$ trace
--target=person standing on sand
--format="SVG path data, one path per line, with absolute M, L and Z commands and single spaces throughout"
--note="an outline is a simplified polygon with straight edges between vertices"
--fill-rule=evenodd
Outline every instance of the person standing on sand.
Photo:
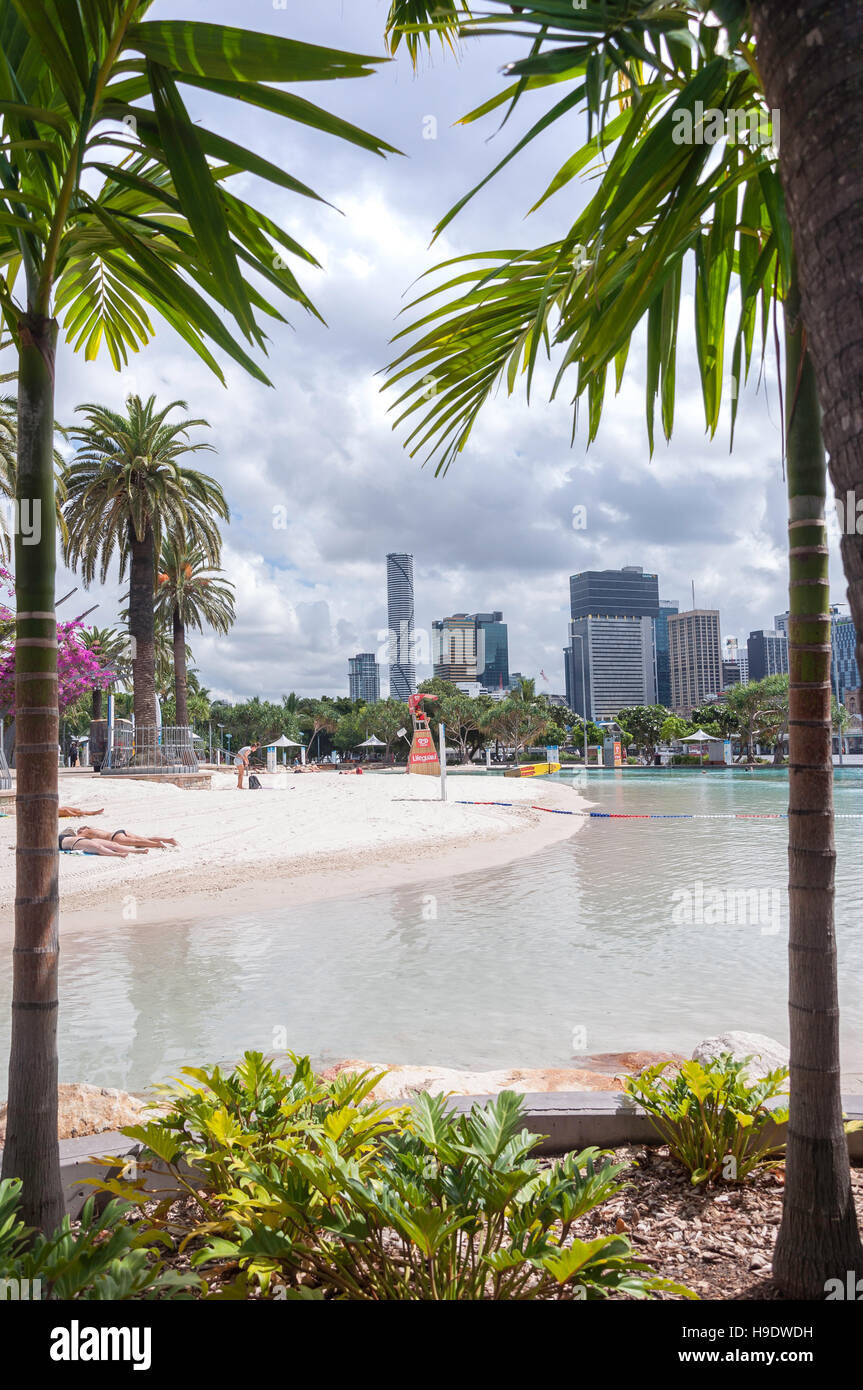
M 237 769 L 237 789 L 243 789 L 243 784 L 244 772 L 248 767 L 251 753 L 256 751 L 259 746 L 256 742 L 239 749 L 234 759 L 234 764 Z

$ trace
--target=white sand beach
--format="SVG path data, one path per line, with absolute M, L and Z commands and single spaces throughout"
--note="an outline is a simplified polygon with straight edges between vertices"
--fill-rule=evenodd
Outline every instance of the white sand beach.
M 178 920 L 271 902 L 274 889 L 294 902 L 349 895 L 502 864 L 577 833 L 584 820 L 531 808 L 579 810 L 586 805 L 571 788 L 544 780 L 450 777 L 447 802 L 440 802 L 438 779 L 398 774 L 343 776 L 330 772 L 296 775 L 281 773 L 262 777 L 262 789 L 237 791 L 233 774 L 213 773 L 211 789 L 192 790 L 146 781 L 81 775 L 60 778 L 61 804 L 105 809 L 92 823 L 101 828 L 175 837 L 179 846 L 119 860 L 67 853 L 60 856 L 62 921 L 93 928 L 133 917 L 138 922 Z M 0 936 L 10 936 L 14 887 L 15 816 L 0 817 Z M 461 799 L 513 802 L 513 806 L 463 805 Z M 88 821 L 83 817 L 62 823 L 73 828 Z

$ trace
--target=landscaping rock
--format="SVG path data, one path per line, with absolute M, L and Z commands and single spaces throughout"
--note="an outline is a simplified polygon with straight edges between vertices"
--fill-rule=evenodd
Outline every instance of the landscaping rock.
M 85 1084 L 61 1084 L 58 1088 L 58 1139 L 66 1139 L 87 1136 L 143 1122 L 153 1116 L 144 1114 L 148 1103 L 124 1091 Z M 7 1105 L 3 1103 L 0 1107 L 0 1145 L 5 1143 Z
M 781 1067 L 787 1067 L 789 1060 L 788 1048 L 776 1040 L 764 1035 L 740 1031 L 729 1031 L 702 1041 L 693 1051 L 692 1058 L 704 1065 L 709 1059 L 724 1053 L 731 1053 L 735 1061 L 741 1061 L 750 1055 L 753 1060 L 745 1070 L 749 1081 L 761 1080 L 771 1071 Z
M 624 1070 L 603 1072 L 586 1068 L 504 1069 L 489 1071 L 463 1070 L 436 1066 L 397 1065 L 386 1068 L 387 1074 L 372 1093 L 373 1098 L 381 1101 L 407 1099 L 420 1092 L 466 1095 L 491 1095 L 506 1090 L 522 1093 L 572 1091 L 621 1091 Z M 375 1064 L 352 1059 L 336 1064 L 322 1074 L 327 1079 L 333 1079 L 343 1072 L 380 1071 L 385 1069 L 385 1064 Z

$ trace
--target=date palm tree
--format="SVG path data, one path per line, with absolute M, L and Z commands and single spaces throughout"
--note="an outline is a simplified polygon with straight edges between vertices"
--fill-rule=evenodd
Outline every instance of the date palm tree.
M 187 629 L 192 628 L 202 632 L 206 626 L 223 635 L 230 630 L 235 618 L 233 585 L 223 577 L 223 571 L 211 562 L 211 557 L 202 547 L 190 545 L 182 536 L 166 536 L 162 542 L 157 578 L 155 610 L 158 616 L 171 625 L 176 722 L 180 726 L 188 725 L 186 642 Z
M 187 455 L 211 449 L 211 444 L 190 441 L 191 429 L 208 425 L 204 419 L 167 419 L 174 408 L 187 409 L 184 401 L 173 401 L 158 411 L 153 395 L 145 402 L 133 394 L 127 398 L 125 416 L 95 403 L 77 407 L 88 423 L 69 430 L 80 447 L 66 471 L 67 500 L 63 510 L 69 535 L 65 548 L 67 564 L 80 570 L 86 586 L 97 576 L 104 584 L 113 559 L 118 557 L 120 578 L 129 573 L 128 623 L 132 647 L 134 710 L 136 728 L 156 726 L 154 631 L 154 588 L 156 580 L 156 559 L 166 535 L 181 532 L 212 562 L 219 555 L 220 541 L 217 518 L 227 519 L 229 512 L 220 484 L 213 478 L 182 463 Z
M 127 634 L 114 628 L 94 628 L 81 632 L 80 643 L 98 655 L 101 664 L 114 673 L 115 683 L 124 682 L 131 673 L 131 667 L 129 659 L 129 642 Z M 91 719 L 95 721 L 102 718 L 102 707 L 103 687 L 94 687 L 91 696 Z
M 103 346 L 118 369 L 153 336 L 153 311 L 224 381 L 216 352 L 269 385 L 258 358 L 267 349 L 264 321 L 283 319 L 272 298 L 317 313 L 290 266 L 298 260 L 314 266 L 317 261 L 286 228 L 235 191 L 238 173 L 310 200 L 321 197 L 288 171 L 189 114 L 183 94 L 216 96 L 236 110 L 264 111 L 380 155 L 393 148 L 286 87 L 370 75 L 379 60 L 266 33 L 201 21 L 149 18 L 150 0 L 0 0 L 0 141 L 0 313 L 18 354 L 17 500 L 52 516 L 56 499 L 52 462 L 56 346 L 61 315 L 66 343 L 92 361 Z M 54 616 L 55 528 L 43 525 L 38 545 L 16 543 L 18 756 L 17 763 L 17 891 L 7 1130 L 1 1176 L 23 1179 L 22 1220 L 52 1231 L 64 1213 L 57 1141 L 56 1052 L 58 941 L 56 622 Z
M 555 0 L 519 5 L 500 0 L 464 20 L 462 0 L 394 0 L 389 19 L 394 37 L 405 23 L 426 35 L 505 34 L 524 40 L 527 51 L 504 69 L 513 82 L 463 119 L 470 122 L 548 86 L 555 100 L 477 188 L 553 124 L 586 109 L 588 131 L 533 207 L 538 207 L 586 171 L 595 174 L 595 191 L 559 241 L 533 249 L 468 255 L 446 265 L 447 278 L 414 301 L 422 315 L 399 336 L 412 339 L 390 368 L 390 384 L 399 384 L 398 421 L 409 421 L 411 452 L 428 449 L 443 472 L 464 448 L 477 415 L 501 379 L 511 393 L 521 378 L 530 390 L 540 351 L 560 352 L 553 393 L 574 373 L 573 402 L 586 404 L 588 440 L 594 441 L 602 416 L 610 370 L 619 389 L 635 330 L 646 324 L 647 435 L 652 450 L 657 401 L 666 438 L 673 432 L 678 327 L 685 265 L 694 265 L 696 350 L 708 430 L 716 432 L 730 356 L 732 444 L 740 394 L 759 341 L 763 358 L 771 323 L 784 342 L 784 432 L 789 504 L 789 985 L 791 1100 L 784 1211 L 774 1259 L 774 1277 L 793 1296 L 822 1297 L 826 1280 L 850 1269 L 863 1274 L 863 1248 L 854 1212 L 840 1097 L 834 879 L 825 439 L 837 492 L 863 490 L 863 436 L 852 403 L 863 399 L 863 285 L 849 283 L 843 267 L 863 257 L 862 190 L 848 197 L 849 170 L 860 166 L 863 12 L 858 4 L 809 0 L 790 6 L 732 0 L 702 3 L 613 0 L 584 8 Z M 845 534 L 843 556 L 857 632 L 863 635 L 863 539 Z M 730 289 L 736 279 L 742 304 L 736 330 L 726 331 Z M 472 190 L 437 224 L 439 234 L 478 189 Z M 810 50 L 806 92 L 796 79 Z M 816 100 L 819 113 L 815 138 L 808 114 Z

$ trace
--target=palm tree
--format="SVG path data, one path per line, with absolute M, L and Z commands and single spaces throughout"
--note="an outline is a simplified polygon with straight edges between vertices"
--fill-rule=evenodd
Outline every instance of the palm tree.
M 80 640 L 82 644 L 97 655 L 104 666 L 114 673 L 114 684 L 124 682 L 131 672 L 129 657 L 129 644 L 128 635 L 114 628 L 94 628 L 81 632 Z M 103 687 L 94 687 L 91 696 L 91 718 L 94 721 L 102 718 Z
M 81 446 L 66 472 L 67 500 L 64 510 L 68 531 L 66 558 L 71 567 L 79 566 L 86 586 L 97 576 L 103 584 L 115 555 L 119 558 L 120 578 L 129 572 L 129 630 L 133 645 L 134 709 L 136 728 L 156 727 L 154 612 L 155 560 L 167 535 L 181 532 L 212 564 L 218 557 L 221 540 L 216 519 L 230 515 L 220 485 L 210 476 L 184 466 L 181 460 L 188 454 L 212 449 L 208 443 L 190 443 L 189 430 L 208 423 L 200 419 L 166 420 L 172 410 L 187 407 L 184 401 L 173 401 L 157 412 L 153 395 L 145 403 L 137 395 L 127 397 L 125 416 L 99 405 L 89 404 L 78 407 L 89 423 L 69 431 Z
M 186 630 L 191 627 L 201 632 L 206 625 L 221 634 L 227 634 L 235 619 L 233 585 L 222 577 L 222 571 L 211 563 L 203 548 L 191 546 L 182 538 L 167 536 L 162 541 L 157 578 L 156 613 L 170 621 L 172 632 L 176 724 L 180 726 L 188 726 L 186 643 Z
M 793 1295 L 817 1297 L 837 1269 L 863 1271 L 863 1252 L 853 1208 L 839 1084 L 838 1016 L 833 908 L 834 847 L 830 734 L 829 605 L 825 524 L 826 464 L 815 370 L 819 371 L 827 442 L 836 492 L 863 488 L 863 445 L 849 403 L 863 399 L 863 294 L 856 284 L 849 301 L 843 266 L 863 241 L 858 199 L 847 196 L 847 170 L 859 150 L 863 79 L 857 59 L 863 28 L 863 10 L 816 0 L 789 7 L 729 0 L 713 5 L 615 0 L 585 10 L 543 0 L 529 8 L 494 0 L 498 12 L 470 18 L 470 33 L 515 34 L 530 41 L 529 53 L 506 67 L 514 83 L 464 119 L 468 121 L 551 83 L 555 104 L 498 164 L 498 169 L 553 123 L 585 105 L 589 139 L 569 157 L 535 207 L 594 164 L 597 189 L 560 241 L 536 249 L 459 257 L 455 275 L 421 296 L 422 318 L 399 336 L 416 335 L 390 369 L 413 453 L 430 445 L 443 472 L 465 446 L 476 416 L 501 378 L 511 392 L 523 371 L 529 393 L 540 349 L 563 349 L 553 391 L 575 366 L 574 405 L 586 400 L 590 442 L 600 427 L 609 368 L 620 387 L 634 330 L 647 320 L 647 432 L 652 449 L 656 400 L 667 438 L 673 431 L 677 337 L 684 263 L 694 257 L 696 347 L 708 429 L 717 428 L 727 358 L 726 317 L 731 282 L 739 278 L 742 311 L 731 345 L 732 443 L 741 383 L 750 373 L 760 305 L 763 357 L 771 310 L 783 309 L 790 591 L 789 839 L 791 1106 L 784 1212 L 774 1263 L 775 1278 Z M 393 0 L 390 25 L 441 17 L 425 29 L 449 39 L 461 23 L 456 0 Z M 814 145 L 795 77 L 808 46 L 818 49 L 819 75 L 812 90 L 830 92 L 832 125 L 820 114 Z M 846 534 L 843 555 L 858 632 L 863 634 L 863 541 Z M 780 111 L 782 175 L 791 192 L 787 205 L 771 131 L 771 113 Z M 720 135 L 705 138 L 704 113 L 716 113 Z M 824 275 L 824 237 L 834 249 L 833 275 Z M 468 194 L 437 225 L 439 234 L 472 194 Z M 448 291 L 456 296 L 429 308 L 428 301 Z M 771 79 L 761 79 L 762 48 Z M 789 151 L 788 120 L 797 136 Z M 806 337 L 810 315 L 818 330 Z
M 251 174 L 293 194 L 317 200 L 316 192 L 278 165 L 191 118 L 181 93 L 190 87 L 294 121 L 383 156 L 392 147 L 287 89 L 283 85 L 366 76 L 380 60 L 216 23 L 148 18 L 152 0 L 106 0 L 58 7 L 56 0 L 0 0 L 4 82 L 0 111 L 0 314 L 18 353 L 17 500 L 49 516 L 56 506 L 52 459 L 56 347 L 61 313 L 67 341 L 91 361 L 103 345 L 118 369 L 151 338 L 153 310 L 223 380 L 215 350 L 269 385 L 256 356 L 267 350 L 263 320 L 281 317 L 273 291 L 311 315 L 317 312 L 289 266 L 294 258 L 316 266 L 317 261 L 287 230 L 236 193 L 236 174 Z M 54 615 L 55 533 L 44 525 L 37 545 L 16 544 L 18 728 L 16 921 L 7 1132 L 1 1176 L 23 1179 L 22 1219 L 29 1225 L 52 1231 L 64 1214 L 57 1137 L 57 770 L 56 627 Z
M 17 401 L 14 396 L 0 396 L 0 498 L 12 504 L 16 498 L 17 466 Z M 65 498 L 65 490 L 62 475 L 65 465 L 63 457 L 56 448 L 53 453 L 55 473 L 55 516 L 62 535 L 64 530 L 62 503 Z M 13 547 L 13 531 L 7 524 L 7 516 L 0 509 L 0 561 L 7 561 L 11 558 Z M 0 374 L 0 384 L 17 379 L 16 372 Z M 29 525 L 35 519 L 27 516 L 26 521 Z

